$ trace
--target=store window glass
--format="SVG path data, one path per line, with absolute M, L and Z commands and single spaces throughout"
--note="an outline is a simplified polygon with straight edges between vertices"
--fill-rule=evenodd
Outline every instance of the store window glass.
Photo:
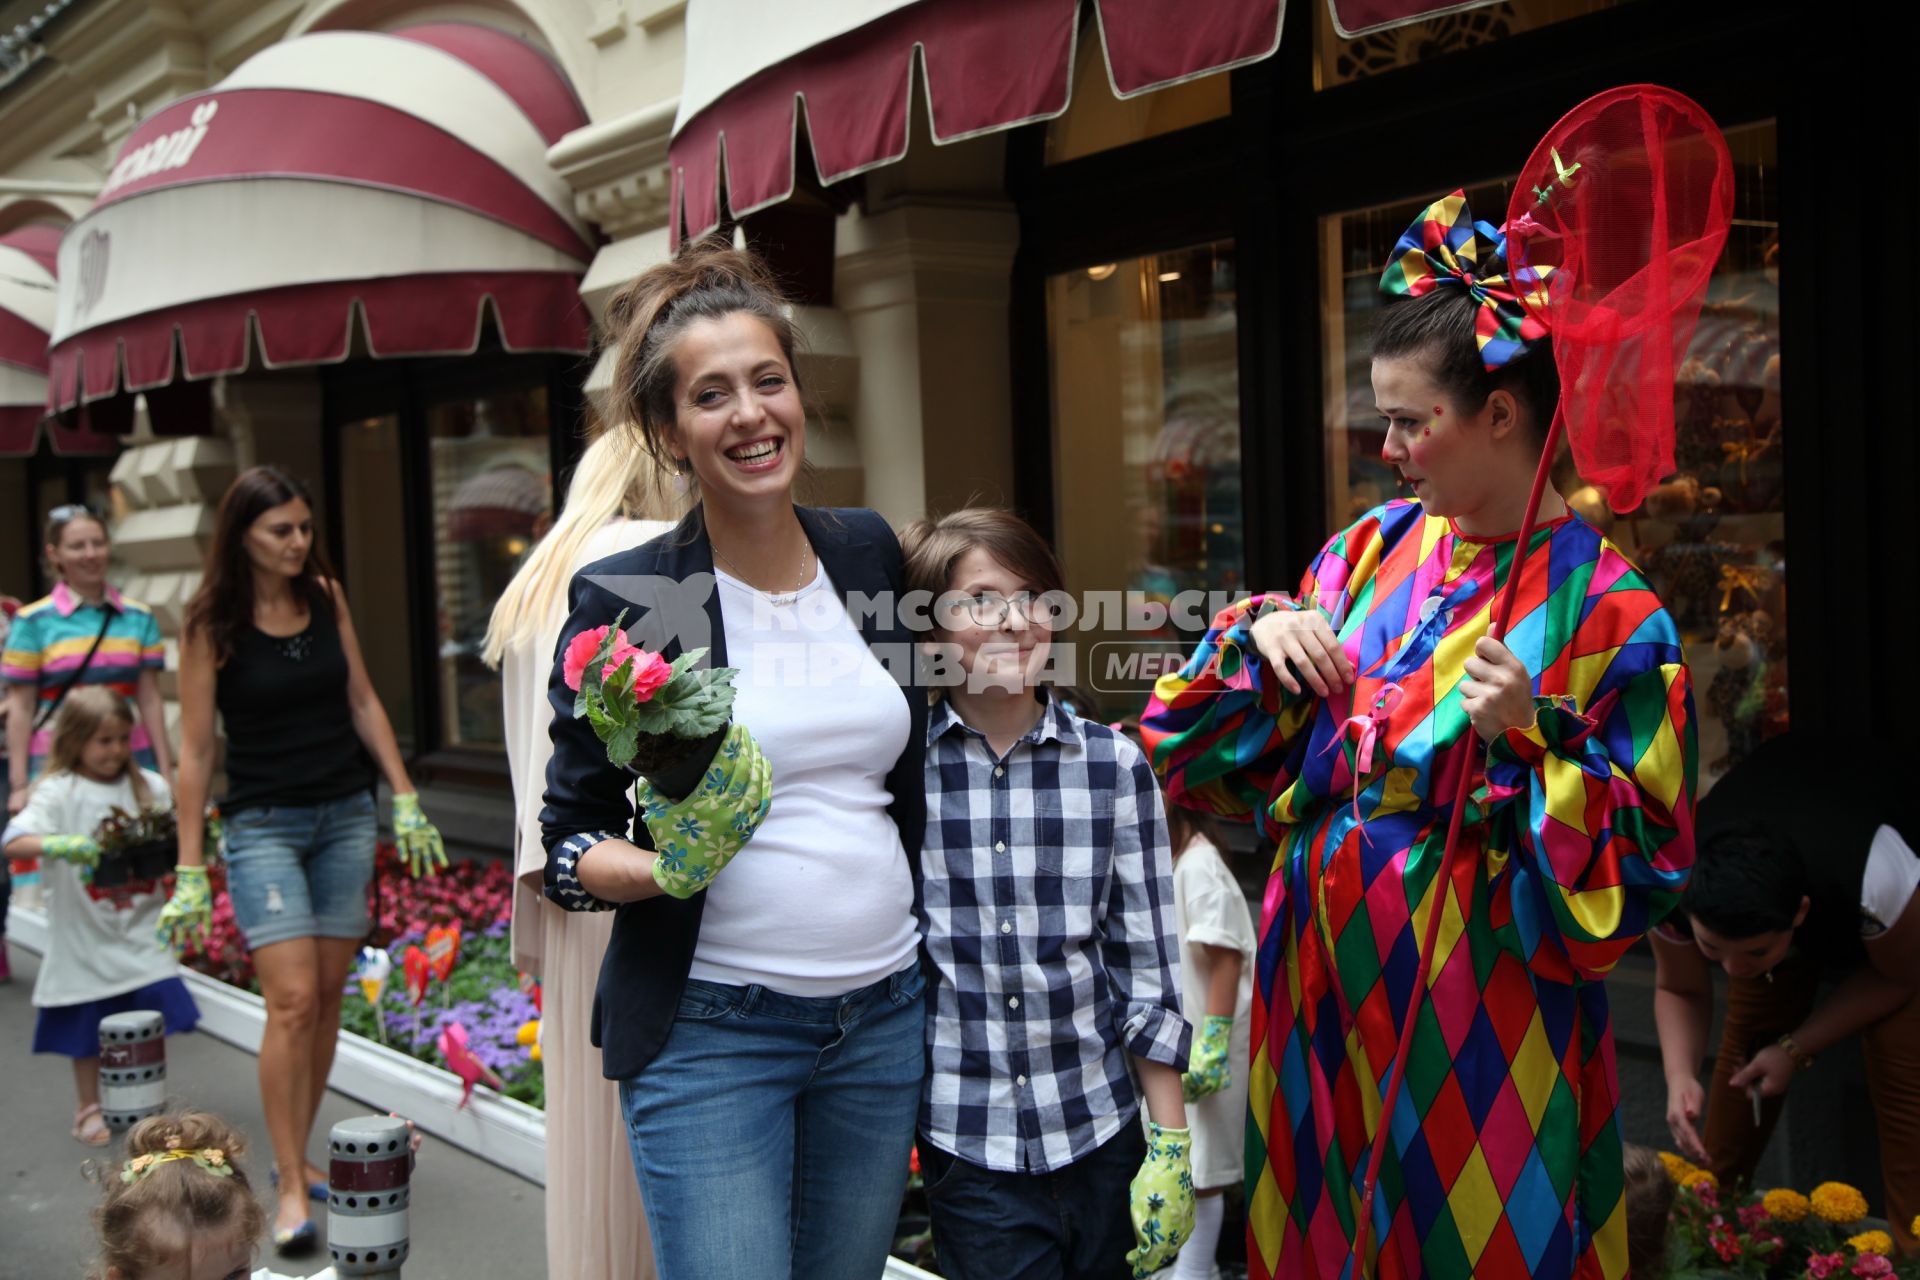
M 1342 38 L 1335 29 L 1326 3 L 1309 3 L 1315 25 L 1315 90 L 1328 89 L 1465 50 L 1615 6 L 1629 0 L 1509 0 L 1503 3 L 1464 10 L 1351 39 Z
M 1611 536 L 1652 581 L 1683 633 L 1697 691 L 1702 791 L 1764 740 L 1787 730 L 1788 646 L 1785 604 L 1787 558 L 1779 312 L 1780 253 L 1776 127 L 1770 122 L 1728 131 L 1736 172 L 1734 226 L 1706 299 L 1692 345 L 1676 379 L 1676 470 L 1632 513 L 1616 513 L 1573 472 L 1570 454 L 1558 459 L 1555 484 L 1576 510 Z M 1399 493 L 1396 472 L 1379 460 L 1384 426 L 1373 408 L 1368 351 L 1384 303 L 1377 284 L 1394 242 L 1436 192 L 1387 206 L 1326 217 L 1321 221 L 1328 523 L 1335 528 Z M 1468 189 L 1472 209 L 1504 210 L 1510 193 L 1504 185 Z
M 1067 111 L 1046 125 L 1046 163 L 1061 163 L 1228 116 L 1231 110 L 1230 74 L 1217 73 L 1123 100 L 1115 96 L 1098 30 L 1088 21 L 1081 29 L 1072 76 L 1072 94 Z
M 1052 375 L 1057 546 L 1072 590 L 1085 600 L 1094 592 L 1117 593 L 1136 610 L 1132 618 L 1082 614 L 1073 633 L 1076 682 L 1106 718 L 1139 713 L 1160 667 L 1183 656 L 1206 627 L 1208 599 L 1244 590 L 1234 250 L 1226 241 L 1065 271 L 1047 281 L 1047 309 Z
M 363 657 L 371 682 L 390 718 L 403 753 L 411 755 L 418 749 L 414 689 L 412 636 L 403 478 L 399 418 L 393 413 L 348 422 L 339 431 L 340 477 L 348 518 L 341 522 L 342 575 L 360 636 Z
M 499 676 L 480 661 L 484 637 L 494 604 L 532 546 L 552 523 L 548 405 L 544 388 L 468 398 L 432 406 L 427 412 L 432 519 L 437 684 L 441 746 L 499 748 L 505 741 Z

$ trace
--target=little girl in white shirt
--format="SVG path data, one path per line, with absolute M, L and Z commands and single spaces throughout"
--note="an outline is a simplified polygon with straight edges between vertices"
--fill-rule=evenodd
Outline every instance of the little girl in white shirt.
M 155 928 L 167 896 L 158 880 L 129 880 L 110 888 L 95 887 L 92 874 L 102 855 L 96 834 L 115 809 L 131 814 L 172 807 L 166 779 L 133 763 L 128 742 L 135 717 L 123 698 L 110 689 L 97 686 L 72 690 L 56 715 L 47 767 L 33 786 L 26 807 L 9 821 L 0 840 L 6 856 L 42 858 L 50 940 L 31 996 L 38 1013 L 32 1051 L 71 1057 L 78 1101 L 71 1135 L 86 1146 L 104 1146 L 110 1139 L 99 1102 L 99 1025 L 104 1016 L 134 1010 L 159 1010 L 169 1035 L 194 1029 L 200 1014 L 180 977 L 173 953 L 160 941 Z

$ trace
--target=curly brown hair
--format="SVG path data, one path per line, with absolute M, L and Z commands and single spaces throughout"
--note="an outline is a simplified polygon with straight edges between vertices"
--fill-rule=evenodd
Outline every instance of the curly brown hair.
M 1659 1280 L 1666 1275 L 1667 1240 L 1669 1216 L 1676 1192 L 1674 1184 L 1655 1151 L 1629 1142 L 1624 1149 L 1624 1193 L 1627 1223 L 1629 1273 L 1637 1280 Z
M 173 1150 L 218 1151 L 232 1174 L 220 1177 L 188 1159 L 154 1165 L 131 1183 L 124 1181 L 117 1169 L 106 1174 L 107 1193 L 94 1215 L 102 1250 L 88 1280 L 142 1276 L 182 1253 L 194 1238 L 215 1234 L 252 1243 L 264 1229 L 264 1213 L 236 1159 L 245 1151 L 245 1140 L 229 1123 L 209 1112 L 188 1112 L 148 1117 L 132 1127 L 125 1142 L 128 1161 Z

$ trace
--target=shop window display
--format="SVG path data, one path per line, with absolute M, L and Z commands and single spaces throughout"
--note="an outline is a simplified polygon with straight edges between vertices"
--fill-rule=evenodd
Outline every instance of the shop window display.
M 1574 472 L 1570 455 L 1558 458 L 1554 481 L 1571 506 L 1614 539 L 1651 580 L 1682 630 L 1696 689 L 1702 793 L 1762 741 L 1785 731 L 1788 721 L 1787 553 L 1779 318 L 1780 256 L 1775 128 L 1767 123 L 1727 131 L 1737 170 L 1734 225 L 1676 384 L 1675 471 L 1633 512 L 1617 513 Z M 1397 473 L 1379 459 L 1384 426 L 1373 407 L 1368 350 L 1381 311 L 1378 278 L 1397 236 L 1438 192 L 1321 220 L 1329 523 L 1336 528 L 1400 492 Z M 1500 183 L 1468 189 L 1472 208 L 1506 208 L 1510 189 Z
M 1137 714 L 1164 663 L 1182 660 L 1205 629 L 1206 609 L 1167 612 L 1170 603 L 1245 590 L 1234 254 L 1228 241 L 1064 271 L 1046 284 L 1052 371 L 1057 541 L 1070 587 L 1078 593 L 1125 591 L 1146 612 L 1126 626 L 1093 626 L 1085 616 L 1074 633 L 1076 681 L 1108 717 Z
M 441 745 L 498 748 L 505 742 L 500 681 L 480 660 L 486 626 L 496 601 L 531 547 L 552 523 L 552 490 L 546 393 L 539 389 L 470 398 L 432 406 L 427 412 L 432 513 L 434 591 Z

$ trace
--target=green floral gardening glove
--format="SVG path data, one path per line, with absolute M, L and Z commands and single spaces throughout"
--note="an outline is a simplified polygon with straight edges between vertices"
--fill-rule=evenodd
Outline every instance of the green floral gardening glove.
M 1148 1152 L 1129 1189 L 1130 1212 L 1138 1245 L 1126 1255 L 1136 1280 L 1143 1280 L 1172 1262 L 1191 1233 L 1196 1212 L 1191 1172 L 1191 1129 L 1170 1129 L 1148 1121 Z
M 90 836 L 74 834 L 57 834 L 44 836 L 41 841 L 43 857 L 52 860 L 69 862 L 83 868 L 92 868 L 98 864 L 102 852 L 98 843 Z
M 653 878 L 667 894 L 684 900 L 704 888 L 752 837 L 770 809 L 771 767 L 750 731 L 737 722 L 730 727 L 701 784 L 678 804 L 655 796 L 649 783 L 640 783 L 643 820 L 656 847 Z
M 1228 1088 L 1232 1078 L 1230 1058 L 1233 1017 L 1208 1014 L 1204 1019 L 1201 1034 L 1192 1054 L 1191 1069 L 1181 1076 L 1185 1101 L 1192 1102 Z
M 392 818 L 396 843 L 412 877 L 431 876 L 447 865 L 442 838 L 436 827 L 428 821 L 420 807 L 417 793 L 400 793 L 393 796 Z
M 159 915 L 156 933 L 162 943 L 177 951 L 196 941 L 204 945 L 210 933 L 212 902 L 206 867 L 180 865 L 175 868 L 176 883 L 173 893 Z

